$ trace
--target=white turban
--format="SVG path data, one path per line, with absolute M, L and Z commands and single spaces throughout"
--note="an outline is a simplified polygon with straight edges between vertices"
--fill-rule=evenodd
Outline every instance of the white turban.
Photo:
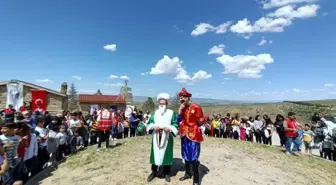
M 162 99 L 167 101 L 167 103 L 170 98 L 169 94 L 165 93 L 160 93 L 157 97 L 157 101 L 163 100 Z

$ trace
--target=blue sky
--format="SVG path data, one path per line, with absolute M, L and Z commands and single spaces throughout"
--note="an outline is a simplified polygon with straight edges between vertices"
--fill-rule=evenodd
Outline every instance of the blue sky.
M 117 94 L 124 78 L 129 78 L 129 84 L 133 89 L 133 95 L 154 96 L 162 92 L 173 94 L 185 86 L 195 97 L 239 100 L 301 100 L 331 98 L 336 98 L 335 57 L 336 39 L 335 35 L 336 27 L 333 23 L 336 17 L 336 0 L 221 0 L 201 1 L 181 0 L 159 1 L 150 0 L 142 1 L 110 1 L 106 0 L 94 1 L 68 1 L 64 0 L 54 1 L 35 0 L 31 1 L 2 1 L 0 8 L 0 61 L 3 70 L 0 74 L 0 80 L 18 79 L 58 90 L 62 82 L 74 83 L 81 93 L 92 93 L 99 89 L 105 94 Z

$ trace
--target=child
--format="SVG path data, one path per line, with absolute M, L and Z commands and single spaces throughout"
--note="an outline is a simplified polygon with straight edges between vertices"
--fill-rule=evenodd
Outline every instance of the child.
M 10 179 L 8 172 L 9 168 L 8 159 L 6 157 L 5 148 L 4 150 L 3 144 L 0 139 L 0 184 L 6 184 Z
M 19 180 L 20 176 L 20 169 L 19 169 L 21 161 L 19 157 L 18 156 L 18 147 L 21 139 L 20 136 L 15 135 L 15 130 L 17 126 L 18 125 L 12 122 L 8 122 L 10 123 L 6 123 L 2 128 L 1 131 L 3 135 L 0 136 L 0 139 L 4 145 L 4 148 L 8 162 L 9 166 L 9 174 L 11 181 L 14 181 Z
M 67 147 L 68 136 L 66 132 L 66 128 L 65 125 L 61 125 L 60 127 L 60 131 L 61 132 L 57 133 L 56 137 L 58 141 L 59 145 L 57 153 L 59 153 L 55 156 L 57 156 L 57 159 L 55 160 L 59 161 L 63 160 L 66 153 Z
M 84 142 L 82 137 L 80 136 L 79 135 L 78 131 L 75 131 L 73 136 L 71 140 L 72 150 L 71 148 L 71 153 L 75 153 L 82 149 L 83 147 L 84 149 Z
M 49 154 L 47 150 L 47 141 L 49 137 L 49 130 L 45 128 L 44 127 L 44 119 L 41 117 L 37 117 L 36 122 L 37 120 L 37 125 L 35 129 L 35 134 L 36 132 L 38 143 L 38 154 L 37 158 L 38 162 L 37 169 L 38 172 L 42 170 L 44 165 L 49 161 Z
M 139 122 L 141 123 L 138 124 L 137 130 L 137 134 L 138 136 L 142 136 L 143 135 L 144 123 L 145 125 L 144 120 L 143 120 Z
M 51 124 L 48 125 L 48 129 L 49 133 L 48 132 L 47 149 L 48 153 L 52 154 L 51 155 L 51 159 L 49 163 L 48 161 L 48 166 L 50 166 L 54 163 L 56 162 L 57 158 L 57 154 L 59 143 L 57 138 L 56 137 L 57 133 L 59 132 L 58 119 L 57 117 L 52 117 L 51 120 Z
M 121 120 L 118 124 L 118 139 L 122 139 L 123 138 L 124 128 L 124 124 Z
M 305 152 L 306 154 L 310 154 L 311 156 L 312 152 L 312 143 L 314 142 L 312 142 L 314 138 L 314 133 L 311 129 L 310 125 L 309 124 L 305 124 L 305 128 L 303 134 L 303 140 L 305 148 Z
M 91 126 L 90 133 L 90 144 L 92 145 L 97 144 L 98 133 L 99 131 L 98 132 L 97 121 L 97 116 L 94 116 L 92 120 L 92 125 L 89 126 Z

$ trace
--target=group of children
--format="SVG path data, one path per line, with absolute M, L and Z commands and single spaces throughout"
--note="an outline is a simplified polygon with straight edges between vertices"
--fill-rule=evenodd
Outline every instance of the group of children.
M 79 129 L 71 128 L 67 123 L 65 116 L 61 115 L 51 117 L 51 121 L 48 125 L 46 122 L 47 115 L 39 114 L 35 117 L 26 117 L 31 114 L 25 111 L 17 113 L 14 120 L 6 120 L 1 123 L 0 148 L 0 185 L 6 184 L 22 184 L 28 181 L 32 177 L 48 166 L 55 164 L 54 162 L 63 160 L 67 155 L 75 153 L 84 147 L 83 138 L 78 133 Z M 31 126 L 31 122 L 34 122 L 34 126 Z

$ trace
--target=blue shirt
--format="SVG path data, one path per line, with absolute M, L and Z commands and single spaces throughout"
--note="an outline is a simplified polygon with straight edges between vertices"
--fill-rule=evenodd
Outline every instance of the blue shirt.
M 133 116 L 130 116 L 129 119 L 130 124 L 130 128 L 136 128 L 135 119 Z

